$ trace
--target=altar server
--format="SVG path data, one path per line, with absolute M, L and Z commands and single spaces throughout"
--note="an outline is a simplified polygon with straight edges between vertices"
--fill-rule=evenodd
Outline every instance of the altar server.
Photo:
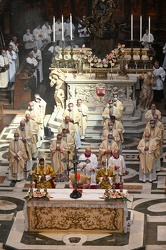
M 9 64 L 9 72 L 8 70 L 9 76 L 9 81 L 10 83 L 14 83 L 15 82 L 16 66 L 16 60 L 17 56 L 12 47 L 12 45 L 10 45 L 9 44 L 8 49 L 6 52 L 8 58 Z
M 42 30 L 40 26 L 40 24 L 33 30 L 34 42 L 34 46 L 38 47 L 36 48 L 39 49 L 43 46 L 43 37 Z
M 97 158 L 96 155 L 91 152 L 91 148 L 89 147 L 88 146 L 85 150 L 85 154 L 84 152 L 81 156 L 80 154 L 79 160 L 81 161 L 85 161 L 84 162 L 80 162 L 78 165 L 82 170 L 82 172 L 86 175 L 91 177 L 91 185 L 95 185 L 96 183 L 96 172 L 98 164 Z M 86 163 L 85 160 L 87 160 L 88 158 L 89 162 L 90 163 Z
M 52 30 L 47 20 L 42 27 L 43 42 L 43 44 L 46 44 L 51 42 L 51 36 Z
M 38 82 L 40 82 L 40 84 L 43 80 L 43 70 L 42 61 L 42 57 L 41 50 L 39 49 L 36 48 L 38 47 L 34 47 L 33 51 L 31 52 L 33 52 L 33 56 L 37 61 L 38 62 L 37 69 L 39 72 L 39 78 Z
M 145 48 L 150 48 L 151 46 L 150 42 L 151 43 L 153 43 L 154 39 L 154 36 L 150 33 L 149 35 L 149 31 L 147 28 L 146 31 L 142 38 L 142 42 L 143 40 L 142 44 L 144 47 Z
M 116 181 L 115 179 L 116 188 L 120 189 L 119 183 L 120 185 L 120 174 L 122 177 L 122 182 L 124 181 L 123 178 L 123 177 L 126 173 L 126 166 L 124 158 L 120 153 L 118 149 L 116 149 L 112 151 L 112 155 L 109 159 L 108 161 L 108 165 L 113 171 L 113 175 L 115 175 Z
M 39 165 L 37 161 L 37 166 L 35 167 L 33 175 L 34 177 L 35 185 L 36 187 L 38 183 L 40 187 L 41 188 L 55 188 L 54 180 L 56 176 L 54 169 L 48 164 L 46 163 L 44 158 L 40 158 L 39 163 Z
M 16 36 L 13 36 L 11 41 L 10 41 L 9 45 L 11 45 L 13 50 L 16 54 L 16 61 L 15 59 L 16 67 L 16 71 L 19 67 L 19 51 L 18 47 L 17 38 Z
M 1 51 L 0 60 L 0 88 L 6 88 L 8 86 L 9 78 L 8 69 L 9 71 L 9 63 L 8 58 L 6 54 L 6 51 L 4 50 Z
M 8 155 L 9 167 L 9 180 L 11 180 L 20 181 L 24 179 L 24 168 L 25 162 L 27 159 L 27 155 L 25 150 L 24 143 L 20 140 L 19 139 L 19 135 L 18 133 L 14 133 L 14 140 L 11 141 L 9 145 Z

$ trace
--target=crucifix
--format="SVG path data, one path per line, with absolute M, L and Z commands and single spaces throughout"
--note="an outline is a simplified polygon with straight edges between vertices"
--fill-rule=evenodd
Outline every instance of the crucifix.
M 73 158 L 73 160 L 71 160 L 64 158 L 63 157 L 62 162 L 66 163 L 68 162 L 72 162 L 74 167 L 75 182 L 74 183 L 74 189 L 70 195 L 70 198 L 77 199 L 81 197 L 82 195 L 77 189 L 77 165 L 81 162 L 85 162 L 87 164 L 91 162 L 89 159 L 83 160 L 79 160 L 78 156 L 77 155 L 76 151 L 75 149 L 75 154 Z

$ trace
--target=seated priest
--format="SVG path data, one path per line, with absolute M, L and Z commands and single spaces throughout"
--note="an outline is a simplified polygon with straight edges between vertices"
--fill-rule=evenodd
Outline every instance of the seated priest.
M 112 168 L 108 168 L 107 161 L 102 161 L 102 166 L 97 172 L 96 178 L 96 182 L 99 188 L 100 189 L 104 189 L 109 188 L 107 189 L 112 189 L 113 181 L 116 181 L 114 180 L 113 179 L 113 170 Z
M 53 180 L 55 179 L 56 175 L 52 167 L 48 164 L 46 164 L 44 158 L 40 158 L 39 163 L 39 165 L 37 162 L 37 165 L 34 170 L 33 176 L 34 178 L 35 186 L 36 188 L 39 181 L 40 187 L 41 188 L 45 188 L 45 184 L 47 188 L 55 188 L 55 185 Z

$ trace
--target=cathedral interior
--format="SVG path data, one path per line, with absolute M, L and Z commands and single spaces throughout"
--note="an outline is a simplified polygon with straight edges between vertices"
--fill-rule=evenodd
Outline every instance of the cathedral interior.
M 165 237 L 166 225 L 166 134 L 164 129 L 163 144 L 163 152 L 160 158 L 161 168 L 155 181 L 143 183 L 139 181 L 139 170 L 140 162 L 137 147 L 143 133 L 146 124 L 144 116 L 146 110 L 138 109 L 139 96 L 142 85 L 137 80 L 139 75 L 152 70 L 151 66 L 142 68 L 132 67 L 127 69 L 128 78 L 117 78 L 118 72 L 117 68 L 103 70 L 107 73 L 107 78 L 100 78 L 96 81 L 96 68 L 85 68 L 80 77 L 76 67 L 71 68 L 67 66 L 61 69 L 66 75 L 65 85 L 66 83 L 64 109 L 69 101 L 81 98 L 89 106 L 89 116 L 86 137 L 78 151 L 79 156 L 84 153 L 85 147 L 91 147 L 93 153 L 98 155 L 101 142 L 102 126 L 102 111 L 109 99 L 111 88 L 118 86 L 125 107 L 123 119 L 124 130 L 124 142 L 122 146 L 122 151 L 126 164 L 126 173 L 123 188 L 128 190 L 130 203 L 127 200 L 127 208 L 126 231 L 120 233 L 116 232 L 89 230 L 56 230 L 49 231 L 45 230 L 27 231 L 26 224 L 26 203 L 24 197 L 31 186 L 31 177 L 28 172 L 24 172 L 24 180 L 17 182 L 8 179 L 9 168 L 8 155 L 9 144 L 12 139 L 15 130 L 24 116 L 29 103 L 37 92 L 47 103 L 44 124 L 50 127 L 53 133 L 51 136 L 45 136 L 38 151 L 39 156 L 44 154 L 46 161 L 51 164 L 49 147 L 51 142 L 55 139 L 62 120 L 62 109 L 57 109 L 58 104 L 54 97 L 55 86 L 50 87 L 50 73 L 53 68 L 53 56 L 48 50 L 54 43 L 52 41 L 41 48 L 43 60 L 43 81 L 34 87 L 30 77 L 24 76 L 25 62 L 26 56 L 22 37 L 27 28 L 33 30 L 40 22 L 41 26 L 47 19 L 51 26 L 54 15 L 56 20 L 63 15 L 66 19 L 72 12 L 73 22 L 76 28 L 74 35 L 74 43 L 79 45 L 78 24 L 83 15 L 87 16 L 93 30 L 95 5 L 99 8 L 97 13 L 103 12 L 107 13 L 107 8 L 103 7 L 106 3 L 113 7 L 109 12 L 113 11 L 113 16 L 109 17 L 116 25 L 116 38 L 110 29 L 111 37 L 108 36 L 108 27 L 106 27 L 106 38 L 101 31 L 104 26 L 100 26 L 98 20 L 96 36 L 92 36 L 87 46 L 101 58 L 119 43 L 124 44 L 131 55 L 132 49 L 140 51 L 140 16 L 142 16 L 142 36 L 149 25 L 147 17 L 151 17 L 151 32 L 154 36 L 153 46 L 155 53 L 151 62 L 158 60 L 161 66 L 164 59 L 162 49 L 166 41 L 166 14 L 164 10 L 166 6 L 166 0 L 110 0 L 99 1 L 95 0 L 17 0 L 0 0 L 0 48 L 5 50 L 13 34 L 18 37 L 20 66 L 16 73 L 16 81 L 13 85 L 6 88 L 0 88 L 0 233 L 0 248 L 9 250 L 16 249 L 49 249 L 63 249 L 67 250 L 74 249 L 95 250 L 99 249 L 120 250 L 124 249 L 131 250 L 137 249 L 144 250 L 166 250 L 166 241 Z M 166 127 L 166 101 L 164 97 L 160 103 L 156 102 L 157 109 L 161 111 L 164 128 Z M 61 190 L 69 194 L 69 182 L 56 182 L 56 191 Z M 105 97 L 99 98 L 96 94 L 96 88 L 101 85 L 106 87 Z M 133 34 L 134 38 L 131 44 L 131 15 L 134 16 Z M 32 171 L 36 166 L 36 160 L 32 160 Z M 81 195 L 86 197 L 86 188 Z M 61 223 L 68 224 L 68 218 Z

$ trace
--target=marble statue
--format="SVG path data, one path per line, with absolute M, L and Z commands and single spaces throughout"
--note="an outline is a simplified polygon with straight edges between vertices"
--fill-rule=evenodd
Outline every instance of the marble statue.
M 49 76 L 50 81 L 51 79 L 50 85 L 52 88 L 55 84 L 55 89 L 54 96 L 56 103 L 57 108 L 60 109 L 60 108 L 64 109 L 64 103 L 66 98 L 65 93 L 65 87 L 64 82 L 66 77 L 64 71 L 63 73 L 60 69 L 54 68 L 56 69 L 52 70 Z

